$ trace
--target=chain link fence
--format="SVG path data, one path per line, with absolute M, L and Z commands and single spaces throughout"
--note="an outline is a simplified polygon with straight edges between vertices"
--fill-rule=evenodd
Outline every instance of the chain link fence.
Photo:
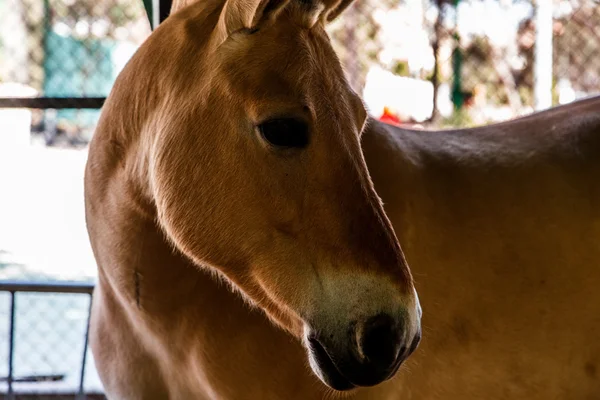
M 0 0 L 0 97 L 40 95 L 50 99 L 43 104 L 44 110 L 31 112 L 31 129 L 35 140 L 40 133 L 40 139 L 49 145 L 83 146 L 90 140 L 99 111 L 80 108 L 99 108 L 102 98 L 108 94 L 117 74 L 137 48 L 150 33 L 150 25 L 141 1 L 123 0 L 83 1 L 75 0 Z
M 107 96 L 118 73 L 134 52 L 150 33 L 150 25 L 142 1 L 132 0 L 0 0 L 0 399 L 102 399 L 102 388 L 86 344 L 91 289 L 95 280 L 96 269 L 85 227 L 83 196 L 83 174 L 87 153 L 86 147 L 93 133 L 103 99 Z
M 151 31 L 142 0 L 0 0 L 0 219 L 0 398 L 65 399 L 99 398 L 102 390 L 90 354 L 84 355 L 91 286 L 95 280 L 95 264 L 87 238 L 83 207 L 83 170 L 100 107 L 121 68 Z M 358 0 L 328 29 L 353 89 L 362 95 L 373 116 L 392 123 L 419 124 L 427 128 L 472 126 L 510 119 L 536 110 L 536 96 L 547 96 L 553 105 L 563 104 L 600 92 L 600 6 L 597 0 L 458 0 Z M 541 67 L 535 51 L 539 35 L 535 10 L 546 1 L 551 7 L 549 62 Z M 550 89 L 541 95 L 535 79 L 544 68 L 551 73 Z M 65 281 L 76 281 L 75 288 L 52 286 Z M 13 281 L 33 281 L 43 286 L 15 285 Z M 57 293 L 37 293 L 54 287 Z
M 6 292 L 0 294 L 0 360 L 6 361 L 0 367 L 0 391 L 5 399 L 69 399 L 88 400 L 104 398 L 102 394 L 103 390 L 93 364 L 91 354 L 87 348 L 89 316 L 92 285 L 73 284 L 51 285 L 1 282 L 0 289 Z

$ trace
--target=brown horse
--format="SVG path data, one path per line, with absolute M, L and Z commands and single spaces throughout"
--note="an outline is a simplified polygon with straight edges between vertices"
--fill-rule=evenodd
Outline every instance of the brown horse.
M 90 151 L 86 176 L 86 210 L 89 232 L 99 268 L 99 282 L 94 296 L 91 344 L 99 373 L 110 399 L 317 399 L 337 396 L 356 399 L 596 399 L 600 391 L 600 347 L 594 339 L 600 334 L 600 209 L 600 97 L 493 127 L 453 132 L 413 132 L 368 121 L 360 99 L 350 90 L 323 29 L 349 2 L 203 0 L 197 4 L 175 3 L 173 13 L 145 43 L 119 77 L 103 111 Z M 424 306 L 425 342 L 398 375 L 394 372 L 420 342 L 420 306 L 396 234 L 411 264 Z M 370 180 L 385 201 L 385 212 Z
M 600 96 L 509 122 L 475 129 L 434 132 L 412 131 L 376 123 L 370 124 L 363 134 L 362 146 L 371 176 L 411 267 L 423 309 L 423 343 L 398 378 L 398 399 L 443 400 L 485 399 L 506 400 L 600 400 L 600 186 Z
M 86 171 L 86 209 L 88 228 L 99 269 L 99 282 L 93 305 L 91 345 L 107 394 L 114 399 L 217 399 L 318 398 L 334 392 L 374 386 L 394 376 L 401 363 L 413 352 L 419 343 L 421 310 L 404 256 L 367 171 L 358 139 L 367 115 L 360 99 L 350 90 L 323 27 L 347 5 L 342 3 L 267 0 L 200 1 L 174 14 L 143 45 L 119 77 L 108 99 L 91 146 Z

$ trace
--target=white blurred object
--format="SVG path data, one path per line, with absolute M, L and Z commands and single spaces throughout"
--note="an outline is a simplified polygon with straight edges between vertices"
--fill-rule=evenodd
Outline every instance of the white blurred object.
M 402 120 L 410 118 L 418 122 L 423 122 L 431 116 L 433 109 L 433 86 L 431 82 L 412 78 L 398 76 L 386 71 L 379 67 L 372 67 L 367 74 L 365 86 L 363 93 L 363 98 L 368 109 L 376 117 L 382 115 L 385 107 L 399 115 Z
M 438 88 L 437 101 L 437 107 L 439 114 L 443 117 L 450 117 L 454 111 L 454 106 L 451 100 L 451 89 L 449 83 L 441 83 Z
M 32 114 L 30 110 L 25 108 L 0 108 L 0 151 L 4 152 L 28 147 L 30 143 L 31 125 Z M 16 98 L 33 97 L 37 95 L 37 91 L 29 86 L 17 83 L 0 83 L 0 97 Z
M 137 50 L 138 46 L 133 42 L 128 40 L 124 40 L 117 43 L 115 50 L 111 53 L 112 62 L 115 69 L 114 74 L 115 78 L 121 71 L 129 61 L 134 54 Z
M 558 94 L 558 98 L 559 104 L 567 104 L 575 101 L 577 97 L 572 85 L 570 81 L 565 78 L 561 78 L 557 84 Z

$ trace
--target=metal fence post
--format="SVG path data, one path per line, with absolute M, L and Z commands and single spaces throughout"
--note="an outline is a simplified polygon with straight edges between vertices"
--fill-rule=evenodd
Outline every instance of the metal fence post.
M 15 320 L 15 291 L 10 291 L 10 301 L 9 342 L 8 372 L 7 382 L 8 386 L 8 391 L 7 400 L 14 400 L 13 380 L 13 376 L 14 372 L 13 370 L 14 358 L 14 342 Z

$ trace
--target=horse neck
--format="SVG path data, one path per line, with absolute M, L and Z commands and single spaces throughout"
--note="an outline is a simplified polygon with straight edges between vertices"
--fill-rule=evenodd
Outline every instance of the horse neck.
M 252 309 L 224 283 L 204 268 L 193 263 L 172 246 L 156 222 L 156 212 L 151 200 L 141 192 L 136 179 L 138 172 L 124 168 L 129 160 L 116 161 L 112 145 L 104 129 L 100 129 L 90 147 L 89 166 L 86 175 L 88 229 L 106 233 L 94 235 L 93 246 L 98 264 L 100 278 L 98 287 L 106 304 L 111 304 L 111 309 L 104 310 L 113 320 L 126 317 L 128 329 L 136 331 L 147 346 L 155 351 L 168 370 L 184 369 L 172 379 L 190 379 L 197 383 L 202 375 L 194 366 L 209 362 L 224 365 L 235 359 L 235 365 L 226 369 L 227 375 L 232 371 L 252 387 L 251 376 L 244 376 L 245 366 L 258 363 L 262 365 L 285 365 L 286 379 L 290 376 L 318 392 L 321 386 L 315 384 L 315 379 L 305 368 L 303 351 L 299 343 L 291 340 L 287 334 L 273 326 L 261 312 Z M 221 385 L 220 390 L 227 393 L 226 379 L 217 373 L 212 379 L 211 385 Z M 244 332 L 245 341 L 238 340 L 240 332 Z M 247 342 L 258 344 L 248 348 Z M 125 326 L 123 320 L 119 320 L 120 326 Z
M 112 233 L 108 236 L 96 235 L 93 245 L 98 261 L 100 280 L 104 280 L 103 291 L 118 294 L 122 301 L 155 314 L 176 315 L 174 311 L 180 308 L 179 298 L 163 292 L 169 288 L 179 294 L 186 294 L 193 290 L 199 273 L 188 260 L 173 249 L 158 225 L 149 176 L 150 151 L 164 105 L 173 92 L 172 83 L 161 60 L 173 60 L 176 54 L 169 42 L 173 40 L 174 29 L 168 29 L 159 35 L 153 34 L 134 56 L 119 76 L 106 102 L 90 147 L 86 172 L 86 213 L 94 218 L 88 218 L 88 229 Z M 153 302 L 159 298 L 168 300 L 160 303 Z M 103 259 L 109 253 L 112 259 Z

